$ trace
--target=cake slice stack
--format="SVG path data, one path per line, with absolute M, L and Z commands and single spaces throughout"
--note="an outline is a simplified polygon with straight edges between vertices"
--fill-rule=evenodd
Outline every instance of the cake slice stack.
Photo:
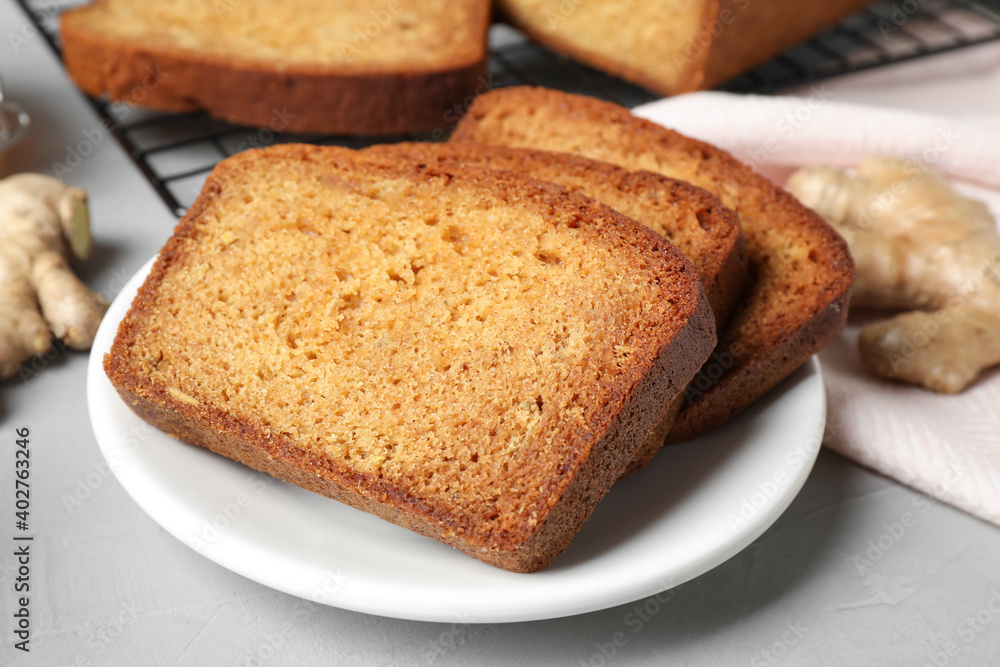
M 567 545 L 615 480 L 626 471 L 715 345 L 714 317 L 693 265 L 669 242 L 614 210 L 562 187 L 512 173 L 340 149 L 291 145 L 240 154 L 220 163 L 162 251 L 118 331 L 104 369 L 126 403 L 143 418 L 172 435 L 454 546 L 475 558 L 516 572 L 546 567 Z

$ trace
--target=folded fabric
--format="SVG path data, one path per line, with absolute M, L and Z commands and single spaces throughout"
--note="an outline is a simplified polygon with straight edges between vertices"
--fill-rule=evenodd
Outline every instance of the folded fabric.
M 873 154 L 891 154 L 932 164 L 954 178 L 1000 189 L 1000 121 L 991 117 L 971 115 L 950 117 L 838 102 L 820 85 L 815 85 L 811 96 L 787 97 L 730 94 L 718 92 L 699 92 L 660 100 L 634 109 L 635 114 L 723 148 L 755 168 L 771 165 L 829 164 L 841 167 L 853 167 L 865 156 Z
M 1000 124 L 990 118 L 970 116 L 955 118 L 836 102 L 824 95 L 822 86 L 815 86 L 811 97 L 764 97 L 701 92 L 661 100 L 635 109 L 634 114 L 724 148 L 772 178 L 803 165 L 826 164 L 850 168 L 870 154 L 889 154 L 928 162 L 958 181 L 963 192 L 985 201 L 996 216 L 1000 209 Z M 1000 526 L 1000 368 L 988 372 L 962 394 L 949 396 L 876 378 L 862 365 L 857 349 L 857 336 L 864 322 L 877 314 L 857 312 L 841 336 L 820 354 L 828 396 L 828 419 L 824 446 L 919 491 Z

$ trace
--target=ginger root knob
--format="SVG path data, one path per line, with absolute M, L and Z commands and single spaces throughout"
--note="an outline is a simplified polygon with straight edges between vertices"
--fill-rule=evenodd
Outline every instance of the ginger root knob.
M 55 179 L 37 174 L 19 174 L 0 180 L 0 379 L 13 375 L 20 364 L 35 355 L 51 350 L 53 333 L 73 349 L 86 349 L 91 346 L 99 324 L 108 306 L 107 301 L 84 285 L 69 268 L 67 261 L 70 255 L 83 260 L 90 252 L 91 240 L 86 193 L 80 188 L 68 186 Z
M 921 385 L 941 393 L 959 393 L 989 367 L 1000 364 L 1000 235 L 986 205 L 960 195 L 938 171 L 920 163 L 889 157 L 869 157 L 860 164 L 854 176 L 829 167 L 808 167 L 794 172 L 786 188 L 831 223 L 847 240 L 857 267 L 851 305 L 911 310 L 862 330 L 859 341 L 861 358 L 879 376 Z

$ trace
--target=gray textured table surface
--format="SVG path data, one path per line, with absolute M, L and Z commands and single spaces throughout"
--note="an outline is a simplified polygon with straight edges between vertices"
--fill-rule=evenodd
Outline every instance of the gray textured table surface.
M 0 509 L 0 664 L 35 665 L 647 665 L 1000 665 L 1000 530 L 874 474 L 824 450 L 799 497 L 773 527 L 741 554 L 666 596 L 565 619 L 502 625 L 439 624 L 394 620 L 325 607 L 312 607 L 219 567 L 163 531 L 129 498 L 105 465 L 90 427 L 85 396 L 86 354 L 64 353 L 36 363 L 25 378 L 0 383 L 0 477 L 3 481 Z M 51 173 L 54 162 L 66 162 L 68 149 L 88 140 L 94 149 L 64 179 L 90 190 L 97 246 L 94 258 L 80 270 L 91 286 L 112 296 L 168 236 L 175 221 L 111 137 L 97 132 L 98 121 L 83 98 L 71 86 L 43 40 L 31 35 L 21 11 L 7 0 L 0 4 L 0 68 L 9 96 L 25 106 L 34 121 L 30 138 L 3 156 L 2 172 L 33 170 Z M 13 489 L 15 428 L 31 427 L 31 469 L 30 654 L 15 649 L 17 563 Z M 843 88 L 863 100 L 865 87 L 884 95 L 869 79 L 859 79 Z M 1000 109 L 995 93 L 979 101 Z

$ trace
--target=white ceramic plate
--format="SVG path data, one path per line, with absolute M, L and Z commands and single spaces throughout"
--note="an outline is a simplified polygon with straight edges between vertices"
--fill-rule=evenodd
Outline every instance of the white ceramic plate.
M 153 261 L 131 280 L 112 305 L 97 335 L 90 360 L 87 390 L 91 420 L 101 450 L 126 491 L 160 526 L 216 563 L 260 583 L 320 603 L 384 616 L 442 622 L 508 622 L 560 617 L 606 608 L 666 591 L 717 566 L 750 544 L 786 509 L 808 476 L 821 443 L 826 400 L 818 362 L 811 360 L 733 423 L 697 441 L 664 449 L 649 466 L 616 484 L 566 551 L 546 570 L 531 574 L 515 574 L 493 568 L 434 541 L 328 499 L 271 478 L 208 451 L 171 438 L 137 418 L 115 392 L 100 366 L 119 324 Z

